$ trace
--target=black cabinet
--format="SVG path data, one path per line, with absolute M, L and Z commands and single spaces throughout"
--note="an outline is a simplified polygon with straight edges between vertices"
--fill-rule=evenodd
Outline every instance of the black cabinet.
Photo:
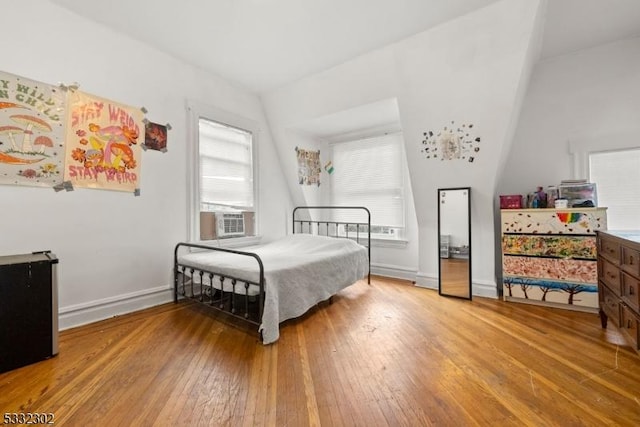
M 58 259 L 48 251 L 29 254 L 5 256 L 0 257 L 0 373 L 46 359 L 58 353 L 58 318 L 56 270 Z

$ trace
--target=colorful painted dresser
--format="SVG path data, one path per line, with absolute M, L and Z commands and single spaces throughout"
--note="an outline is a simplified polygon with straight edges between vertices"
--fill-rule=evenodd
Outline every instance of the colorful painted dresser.
M 503 296 L 504 300 L 598 313 L 598 287 L 596 230 L 607 230 L 606 208 L 571 208 L 567 209 L 501 209 Z

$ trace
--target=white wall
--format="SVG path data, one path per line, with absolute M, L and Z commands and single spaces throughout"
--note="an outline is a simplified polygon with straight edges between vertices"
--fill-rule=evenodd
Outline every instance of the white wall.
M 418 230 L 416 235 L 408 236 L 413 245 L 404 250 L 405 257 L 393 257 L 397 267 L 418 271 L 416 278 L 421 285 L 435 287 L 437 280 L 437 187 L 472 186 L 472 224 L 474 260 L 474 293 L 496 295 L 494 256 L 494 198 L 498 167 L 503 150 L 507 149 L 532 64 L 532 52 L 537 39 L 543 1 L 504 0 L 390 46 L 359 57 L 339 66 L 263 95 L 263 101 L 280 153 L 290 151 L 294 143 L 286 136 L 286 129 L 319 117 L 389 98 L 397 98 L 405 142 L 405 147 L 415 202 Z M 453 121 L 474 124 L 483 144 L 475 162 L 428 160 L 420 153 L 422 134 L 425 130 L 438 130 Z M 384 263 L 390 253 L 385 250 L 375 250 L 383 258 L 378 261 Z M 281 157 L 284 166 L 288 167 L 286 157 Z
M 52 84 L 78 82 L 84 91 L 133 106 L 145 107 L 148 111 L 147 118 L 152 121 L 171 124 L 167 153 L 144 151 L 141 162 L 141 197 L 119 192 L 79 189 L 72 192 L 55 192 L 51 189 L 26 187 L 0 186 L 1 211 L 0 224 L 0 255 L 46 250 L 52 250 L 61 261 L 58 268 L 61 323 L 63 328 L 169 300 L 173 249 L 176 243 L 187 239 L 187 124 L 186 99 L 192 99 L 258 122 L 261 129 L 259 138 L 260 228 L 266 241 L 284 235 L 287 224 L 286 219 L 291 202 L 260 102 L 255 96 L 216 77 L 184 64 L 152 48 L 79 17 L 48 2 L 33 0 L 9 0 L 2 3 L 4 37 L 0 38 L 1 66 L 4 71 Z
M 533 73 L 512 147 L 498 187 L 500 194 L 522 194 L 532 191 L 539 185 L 554 185 L 567 178 L 587 178 L 584 171 L 574 171 L 573 159 L 569 151 L 570 143 L 574 150 L 598 146 L 613 149 L 632 146 L 640 147 L 638 136 L 640 132 L 640 37 L 600 46 L 545 60 L 538 63 Z

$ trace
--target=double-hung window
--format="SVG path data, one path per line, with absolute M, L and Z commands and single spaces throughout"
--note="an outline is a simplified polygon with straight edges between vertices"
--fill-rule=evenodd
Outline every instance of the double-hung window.
M 640 148 L 611 151 L 593 152 L 589 153 L 589 181 L 597 184 L 597 191 L 598 205 L 607 207 L 607 216 L 608 228 L 622 230 L 640 229 Z
M 256 235 L 255 171 L 254 158 L 255 131 L 249 122 L 244 123 L 240 120 L 233 120 L 233 116 L 218 112 L 206 114 L 202 110 L 196 111 L 192 108 L 194 115 L 194 135 L 196 142 L 191 166 L 193 170 L 192 185 L 192 238 L 203 241 L 252 236 Z
M 332 162 L 334 170 L 331 176 L 331 201 L 333 205 L 354 206 L 365 206 L 371 211 L 372 237 L 380 239 L 404 239 L 405 216 L 404 207 L 404 155 L 401 132 L 362 139 L 332 143 Z M 350 213 L 343 213 L 340 221 L 356 220 L 349 217 Z

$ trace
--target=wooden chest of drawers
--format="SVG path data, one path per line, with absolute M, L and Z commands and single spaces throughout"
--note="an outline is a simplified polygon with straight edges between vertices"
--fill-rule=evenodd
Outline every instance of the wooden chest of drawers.
M 603 329 L 607 327 L 608 320 L 621 329 L 635 350 L 640 351 L 639 343 L 640 309 L 640 231 L 597 231 L 598 262 L 599 310 Z

